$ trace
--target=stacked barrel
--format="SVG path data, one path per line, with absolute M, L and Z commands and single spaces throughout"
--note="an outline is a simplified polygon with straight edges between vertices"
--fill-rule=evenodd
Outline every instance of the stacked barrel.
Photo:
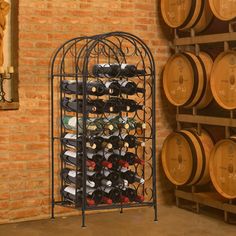
M 178 50 L 175 54 L 171 56 L 167 62 L 163 72 L 163 86 L 166 97 L 171 104 L 186 111 L 194 108 L 198 110 L 203 109 L 207 110 L 213 99 L 217 104 L 228 112 L 236 109 L 236 52 L 233 50 L 227 50 L 217 55 L 215 58 L 207 52 L 200 51 L 196 54 L 195 52 Z M 215 144 L 213 140 L 206 130 L 202 129 L 200 135 L 195 128 L 186 128 L 174 132 L 169 135 L 164 142 L 162 150 L 162 163 L 164 171 L 168 179 L 176 186 L 194 186 L 207 184 L 211 180 L 216 190 L 224 197 L 228 199 L 236 199 L 236 136 L 221 140 Z M 222 21 L 230 21 L 236 17 L 236 3 L 232 1 L 208 0 L 183 1 L 173 0 L 161 0 L 160 5 L 163 18 L 167 25 L 177 30 L 177 32 L 184 32 L 192 30 L 196 33 L 202 32 L 207 29 L 215 17 Z

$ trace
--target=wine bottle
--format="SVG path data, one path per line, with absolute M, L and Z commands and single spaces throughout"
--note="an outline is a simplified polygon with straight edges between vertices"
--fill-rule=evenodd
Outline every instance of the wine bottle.
M 137 194 L 137 191 L 131 188 L 123 188 L 122 190 L 122 194 L 127 197 L 128 197 L 130 202 L 138 202 L 140 203 L 144 201 L 144 196 L 140 195 Z
M 101 189 L 103 191 L 103 195 L 108 198 L 112 200 L 115 204 L 116 203 L 120 202 L 120 190 L 116 188 L 102 186 Z
M 83 199 L 82 191 L 78 190 L 77 191 L 77 201 L 76 198 L 76 189 L 73 187 L 69 186 L 64 186 L 61 190 L 61 192 L 62 196 L 66 199 L 64 200 L 71 202 L 75 204 L 76 202 L 78 205 L 82 205 L 82 197 Z M 86 201 L 87 205 L 90 206 L 95 205 L 95 201 L 92 199 L 88 197 L 87 196 Z
M 76 80 L 63 80 L 61 83 L 61 87 L 62 91 L 68 94 L 72 94 L 83 95 L 83 83 L 82 81 L 78 81 L 76 84 Z M 86 84 L 86 93 L 90 95 L 100 96 L 105 95 L 107 90 L 103 83 L 99 82 L 89 82 L 87 83 Z M 77 91 L 77 87 L 78 85 L 78 89 Z
M 134 119 L 136 118 L 130 117 L 122 117 L 121 119 L 123 123 L 127 124 L 128 125 L 126 129 L 128 130 L 132 130 L 137 129 L 145 130 L 147 126 L 146 125 L 145 123 L 139 122 Z
M 121 103 L 123 104 L 123 107 L 126 107 L 126 111 L 124 108 L 123 111 L 132 112 L 136 112 L 138 110 L 143 110 L 144 108 L 144 106 L 139 104 L 135 101 L 131 99 L 121 99 Z
M 61 175 L 62 179 L 68 184 L 72 184 L 70 183 L 76 184 L 76 171 L 72 170 L 68 168 L 64 168 L 63 170 L 62 168 Z M 81 172 L 77 172 L 77 179 L 80 186 L 82 186 L 83 182 L 82 174 Z M 86 181 L 86 185 L 90 187 L 95 187 L 95 182 L 90 180 L 89 181 L 89 177 Z
M 93 71 L 92 71 L 94 76 L 103 78 L 105 77 L 109 78 L 122 77 L 132 77 L 140 75 L 145 75 L 145 70 L 138 70 L 136 66 L 135 65 L 121 64 L 97 64 L 93 66 Z
M 106 186 L 112 186 L 112 181 L 107 178 L 103 177 L 105 176 L 99 172 L 93 171 L 87 171 L 86 173 L 89 180 L 93 181 L 95 183 L 95 187 L 98 187 L 103 185 Z
M 95 204 L 99 204 L 102 203 L 102 199 L 103 195 L 102 191 L 98 189 L 89 187 L 86 187 L 86 193 L 89 198 L 95 201 Z M 84 189 L 80 189 L 81 192 Z
M 115 96 L 119 96 L 120 94 L 120 87 L 121 87 L 118 81 L 116 80 L 113 80 L 105 82 L 105 87 L 107 88 L 109 96 L 110 95 Z
M 137 182 L 141 184 L 145 184 L 143 183 L 145 182 L 143 178 L 139 177 L 136 173 L 126 168 L 122 168 L 124 167 L 120 168 L 120 174 L 122 178 L 127 180 L 130 183 L 128 184 L 132 184 L 136 182 Z
M 98 154 L 101 152 L 95 153 L 97 154 L 87 152 L 87 157 L 95 163 L 96 163 L 97 169 L 101 169 L 101 167 L 105 167 L 109 169 L 113 168 L 112 167 L 112 163 L 106 160 L 103 156 L 103 155 Z
M 122 160 L 126 161 L 126 163 L 127 161 L 129 165 L 139 164 L 144 165 L 144 161 L 138 158 L 136 154 L 129 152 L 122 151 L 116 150 L 114 150 L 114 153 L 119 155 L 120 154 Z
M 98 150 L 105 149 L 103 148 L 111 149 L 113 148 L 112 144 L 108 141 L 110 140 L 107 140 L 104 138 L 100 136 L 92 136 L 88 139 L 92 140 L 90 141 L 96 145 L 96 148 L 94 149 Z
M 129 166 L 128 162 L 124 160 L 121 159 L 120 155 L 118 155 L 114 153 L 104 153 L 104 156 L 107 161 L 111 163 L 112 163 L 112 168 L 114 169 L 118 169 L 120 167 L 124 167 L 128 168 Z
M 77 141 L 78 143 L 78 150 L 76 151 L 83 151 L 82 142 L 83 142 L 82 137 L 83 136 L 78 136 L 78 137 L 74 134 L 68 133 L 64 133 L 62 140 L 62 143 L 68 147 L 71 148 L 76 149 L 77 145 Z M 95 150 L 97 147 L 95 143 L 88 142 L 88 141 L 87 139 L 86 146 L 88 148 L 90 148 Z
M 61 159 L 67 163 L 68 164 L 75 166 L 77 165 L 76 157 L 76 153 L 77 152 L 73 151 L 66 150 L 61 153 Z M 96 165 L 96 163 L 95 162 L 90 160 L 86 160 L 86 166 L 91 169 L 95 169 Z M 78 161 L 79 167 L 82 167 L 82 161 L 83 155 L 82 153 L 78 153 L 77 155 L 79 160 Z
M 104 177 L 104 179 L 109 180 L 112 182 L 112 186 L 115 186 L 119 184 L 119 174 L 116 172 L 105 169 L 104 168 L 101 172 L 101 173 Z M 103 184 L 103 181 L 102 182 Z
M 76 117 L 74 116 L 66 116 L 66 115 L 62 118 L 62 122 L 65 128 L 71 130 L 76 130 L 78 124 L 78 129 L 79 133 L 83 133 L 83 118 L 78 118 L 78 122 L 76 122 Z M 99 119 L 94 118 L 91 118 L 87 119 L 86 127 L 88 131 L 92 132 L 96 132 L 97 133 L 102 131 L 103 129 L 102 125 Z
M 128 143 L 123 141 L 119 136 L 119 132 L 116 132 L 111 135 L 104 135 L 100 136 L 102 137 L 108 142 L 112 144 L 113 149 L 119 149 L 117 148 L 127 147 L 128 149 L 129 145 Z
M 137 93 L 144 93 L 146 89 L 137 87 L 137 83 L 136 85 L 133 81 L 120 80 L 119 82 L 120 86 L 120 89 L 121 93 L 129 95 L 133 95 Z
M 120 113 L 121 111 L 122 105 L 119 99 L 117 98 L 116 98 L 113 97 L 105 101 L 104 110 L 104 112 L 111 113 Z
M 70 112 L 71 111 L 81 113 L 83 113 L 83 100 L 81 99 L 71 99 L 67 97 L 64 97 L 61 104 L 62 106 L 65 110 Z M 95 99 L 93 100 L 88 100 L 87 102 L 86 109 L 88 113 L 97 114 L 102 114 L 104 113 L 104 109 L 105 103 L 100 99 Z
M 121 136 L 122 140 L 127 143 L 128 143 L 130 148 L 133 148 L 138 146 L 145 147 L 145 142 L 139 141 L 136 136 L 127 134 L 123 134 L 122 132 Z

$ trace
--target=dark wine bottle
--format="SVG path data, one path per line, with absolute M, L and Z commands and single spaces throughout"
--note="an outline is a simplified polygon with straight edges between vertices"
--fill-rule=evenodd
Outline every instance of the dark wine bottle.
M 61 87 L 62 91 L 68 94 L 75 94 L 82 95 L 83 93 L 83 83 L 82 81 L 78 81 L 76 84 L 76 80 L 63 80 L 61 83 Z M 90 82 L 86 83 L 86 93 L 90 95 L 101 96 L 106 94 L 107 92 L 107 90 L 103 83 L 99 82 Z M 78 89 L 77 91 L 77 87 L 78 85 Z
M 136 136 L 127 134 L 123 134 L 122 132 L 121 136 L 122 140 L 127 143 L 128 143 L 130 148 L 133 148 L 138 146 L 145 147 L 145 142 L 139 141 Z
M 98 150 L 105 149 L 103 148 L 111 149 L 113 148 L 112 144 L 108 141 L 110 140 L 107 140 L 104 138 L 100 136 L 92 136 L 88 139 L 97 146 L 96 147 L 95 149 Z
M 86 193 L 89 198 L 95 201 L 95 204 L 99 204 L 102 203 L 102 202 L 103 198 L 102 200 L 103 195 L 102 191 L 98 189 L 89 187 L 86 187 Z M 81 191 L 83 190 L 81 189 L 80 189 Z
M 144 165 L 144 161 L 139 158 L 138 157 L 136 154 L 129 152 L 121 151 L 121 152 L 118 150 L 114 150 L 114 154 L 115 153 L 119 155 L 119 154 L 121 155 L 121 159 L 127 162 L 128 162 L 129 165 L 140 164 L 140 165 Z
M 125 108 L 126 106 L 126 110 L 122 110 L 124 111 L 131 112 L 136 112 L 138 110 L 143 110 L 144 108 L 144 106 L 139 104 L 135 101 L 131 99 L 121 99 L 121 103 L 122 103 Z
M 112 144 L 113 149 L 118 149 L 123 147 L 127 147 L 128 149 L 129 145 L 128 143 L 123 141 L 119 136 L 119 132 L 115 132 L 111 135 L 102 135 L 103 138 L 108 142 Z
M 119 99 L 117 98 L 111 97 L 113 98 L 109 98 L 111 99 L 105 101 L 104 110 L 104 112 L 111 113 L 120 113 L 121 111 L 122 104 L 121 103 Z
M 64 168 L 63 170 L 62 168 L 61 175 L 62 179 L 68 184 L 72 184 L 70 183 L 76 184 L 76 171 L 74 170 L 72 170 L 68 168 Z M 77 179 L 80 186 L 82 186 L 83 182 L 82 174 L 81 172 L 77 172 Z M 95 187 L 95 185 L 96 185 L 94 181 L 89 180 L 89 175 L 86 181 L 86 185 L 90 187 Z
M 140 202 L 140 203 L 144 201 L 144 196 L 140 195 L 137 194 L 137 191 L 131 188 L 126 188 L 122 189 L 122 194 L 127 197 L 128 197 L 130 202 Z
M 76 153 L 77 152 L 73 151 L 66 150 L 61 153 L 61 159 L 67 163 L 68 164 L 75 166 L 77 165 L 76 157 Z M 88 168 L 95 169 L 96 165 L 96 163 L 94 161 L 90 160 L 86 160 L 86 165 Z M 83 154 L 79 153 L 77 155 L 79 160 L 78 161 L 79 167 L 82 167 L 82 162 Z
M 136 173 L 126 168 L 121 168 L 120 170 L 120 174 L 122 178 L 127 180 L 130 183 L 128 184 L 132 184 L 136 182 L 137 182 L 141 184 L 145 184 L 143 183 L 145 182 L 143 178 L 139 177 Z
M 111 171 L 106 169 L 103 169 L 101 172 L 101 173 L 103 176 L 105 180 L 110 180 L 112 182 L 112 186 L 115 186 L 119 184 L 119 174 L 116 172 Z
M 137 83 L 136 85 L 133 81 L 120 80 L 119 82 L 120 86 L 120 89 L 121 93 L 129 95 L 133 95 L 137 93 L 144 93 L 146 89 L 137 87 Z
M 83 113 L 83 100 L 81 99 L 72 99 L 65 97 L 64 97 L 61 102 L 62 106 L 65 110 L 70 112 L 71 111 L 81 113 Z M 93 100 L 88 100 L 87 102 L 86 109 L 88 113 L 96 114 L 100 114 L 104 113 L 104 108 L 105 104 L 104 104 L 103 100 L 99 99 L 95 99 Z
M 116 203 L 120 202 L 121 196 L 120 196 L 121 194 L 119 189 L 115 188 L 102 186 L 101 189 L 103 191 L 103 195 L 108 198 L 112 200 L 115 204 Z
M 125 167 L 128 168 L 129 166 L 128 162 L 121 159 L 121 156 L 114 153 L 111 153 L 107 152 L 109 153 L 104 153 L 104 156 L 107 161 L 111 163 L 112 163 L 112 167 L 113 169 L 117 169 L 121 167 Z
M 87 153 L 87 157 L 95 163 L 96 163 L 97 168 L 99 169 L 103 167 L 105 167 L 109 169 L 113 168 L 112 167 L 112 163 L 106 160 L 103 156 L 104 155 L 101 155 L 97 153 L 96 154 L 92 153 Z
M 75 134 L 68 133 L 64 133 L 62 139 L 62 143 L 68 147 L 71 148 L 76 149 L 77 145 L 77 141 L 78 143 L 78 150 L 76 151 L 83 151 L 82 142 L 83 142 L 82 137 L 83 136 L 78 136 L 77 138 Z M 95 143 L 92 143 L 92 140 L 90 140 L 90 143 L 87 139 L 86 141 L 86 147 L 92 149 L 94 149 L 94 151 L 97 147 Z
M 83 199 L 82 191 L 78 190 L 77 191 L 77 201 L 76 198 L 76 189 L 73 187 L 69 186 L 65 186 L 61 189 L 61 193 L 62 195 L 65 199 L 67 201 L 74 203 L 74 204 L 77 203 L 78 205 L 82 205 L 82 197 Z M 95 205 L 95 201 L 89 197 L 87 197 L 86 200 L 87 205 L 90 206 Z
M 87 171 L 86 173 L 88 177 L 88 179 L 94 182 L 95 183 L 95 187 L 98 187 L 103 185 L 106 186 L 112 186 L 112 181 L 107 178 L 104 178 L 104 174 L 103 176 L 100 172 L 92 171 Z
M 121 87 L 118 81 L 117 80 L 113 80 L 111 81 L 107 81 L 105 84 L 105 86 L 108 90 L 108 94 L 114 96 L 119 96 L 120 94 L 120 87 Z
M 121 64 L 97 64 L 93 66 L 93 71 L 92 71 L 94 76 L 103 78 L 105 77 L 109 78 L 122 77 L 132 77 L 140 75 L 145 75 L 145 70 L 139 70 L 135 65 Z

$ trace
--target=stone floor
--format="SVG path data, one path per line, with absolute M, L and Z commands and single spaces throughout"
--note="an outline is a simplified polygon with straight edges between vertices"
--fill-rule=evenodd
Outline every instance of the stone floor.
M 153 221 L 153 209 L 136 209 L 125 211 L 122 215 L 118 212 L 113 212 L 91 215 L 87 216 L 87 228 L 81 228 L 81 216 L 58 218 L 54 220 L 46 220 L 0 225 L 0 236 L 71 236 L 79 235 L 86 236 L 134 236 L 203 236 L 236 236 L 236 225 L 232 225 L 224 223 L 222 214 L 216 215 L 218 216 L 202 214 L 199 215 L 182 209 L 179 209 L 174 206 L 160 206 L 158 215 L 159 219 L 158 223 Z

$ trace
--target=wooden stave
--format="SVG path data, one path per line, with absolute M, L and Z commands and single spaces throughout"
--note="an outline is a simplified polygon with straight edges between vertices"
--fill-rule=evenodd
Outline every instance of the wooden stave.
M 188 100 L 192 100 L 191 95 L 192 97 L 192 93 L 186 98 L 184 102 L 181 103 L 173 100 L 171 95 L 168 91 L 168 86 L 170 86 L 166 83 L 168 83 L 167 78 L 168 75 L 167 74 L 171 67 L 170 67 L 173 60 L 174 60 L 179 56 L 183 58 L 184 58 L 185 63 L 187 60 L 186 66 L 188 63 L 191 67 L 193 80 L 196 81 L 197 79 L 196 73 L 193 66 L 194 66 L 189 59 L 189 58 L 188 54 L 187 56 L 181 53 L 178 53 L 170 57 L 166 64 L 164 68 L 163 75 L 163 84 L 164 92 L 169 102 L 175 106 L 184 106 L 185 104 L 186 103 L 190 101 Z M 193 89 L 191 90 L 194 90 L 194 86 L 195 82 L 193 82 Z
M 206 75 L 205 79 L 206 79 L 205 83 L 206 83 L 205 91 L 203 91 L 202 95 L 202 99 L 197 102 L 196 108 L 201 109 L 202 109 L 208 106 L 213 99 L 213 96 L 211 91 L 210 82 L 210 75 L 213 64 L 213 61 L 211 57 L 208 53 L 202 52 L 200 52 L 199 55 L 199 59 L 203 62 Z
M 200 11 L 200 15 L 201 15 L 199 19 L 194 26 L 191 27 L 195 30 L 194 31 L 198 33 L 203 31 L 208 28 L 208 27 L 211 23 L 213 19 L 213 13 L 211 12 L 209 2 L 207 0 L 203 0 L 203 8 L 201 12 Z
M 185 104 L 184 105 L 185 108 L 190 108 L 196 105 L 201 97 L 202 93 L 202 91 L 204 88 L 205 79 L 204 76 L 204 68 L 201 62 L 197 56 L 190 52 L 185 52 L 185 54 L 189 55 L 191 57 L 195 64 L 197 69 L 197 89 L 196 93 L 193 94 L 194 97 L 193 97 L 192 101 L 190 101 Z
M 216 0 L 209 0 L 209 4 L 212 12 L 213 12 L 214 16 L 223 21 L 228 21 L 232 20 L 236 18 L 236 14 L 235 16 L 230 16 L 232 17 L 222 15 L 217 11 L 214 1 Z
M 204 6 L 203 0 L 196 0 L 196 2 L 195 6 L 194 11 L 191 16 L 191 18 L 190 18 L 188 23 L 184 26 L 182 26 L 179 28 L 182 32 L 183 31 L 190 29 L 190 28 L 195 26 L 199 20 L 201 16 L 203 10 L 203 6 Z
M 236 56 L 236 52 L 231 50 L 230 50 L 223 52 L 218 55 L 213 64 L 212 69 L 211 75 L 210 78 L 210 85 L 212 93 L 213 96 L 215 100 L 218 104 L 218 105 L 227 110 L 231 110 L 236 109 L 236 102 L 235 100 L 235 105 L 231 106 L 226 106 L 219 97 L 217 93 L 217 89 L 215 88 L 215 84 L 216 82 L 214 78 L 215 78 L 214 73 L 216 69 L 217 65 L 221 60 L 222 58 L 228 54 L 232 53 L 233 54 Z
M 194 175 L 193 178 L 186 183 L 184 184 L 190 186 L 191 186 L 196 184 L 199 179 L 200 174 L 201 175 L 203 163 L 203 151 L 198 139 L 196 137 L 193 132 L 192 132 L 189 130 L 182 130 L 181 132 L 186 134 L 191 140 L 193 144 L 197 154 L 196 156 L 197 160 L 195 164 L 197 166 L 194 166 L 195 170 L 193 174 Z
M 193 164 L 191 172 L 191 176 L 186 177 L 186 181 L 181 183 L 181 184 L 171 178 L 169 178 L 169 175 L 170 171 L 168 171 L 166 166 L 163 165 L 163 168 L 166 175 L 169 180 L 174 184 L 178 186 L 193 185 L 202 185 L 206 184 L 210 181 L 209 166 L 210 152 L 214 145 L 214 144 L 211 138 L 205 130 L 202 130 L 202 131 L 201 135 L 198 135 L 196 129 L 192 128 L 192 129 L 177 131 L 179 132 L 174 132 L 169 135 L 172 135 L 176 133 L 184 137 L 189 145 L 193 144 L 193 148 L 195 149 L 196 153 L 196 157 L 193 156 Z M 165 141 L 164 143 L 165 145 L 165 149 L 162 149 L 161 157 L 162 159 L 162 165 L 165 161 L 165 158 L 167 158 L 165 155 L 166 144 L 170 136 L 168 136 Z M 190 139 L 191 141 L 190 143 L 186 138 Z M 192 150 L 191 149 L 191 153 L 194 154 Z M 196 159 L 194 162 L 194 158 L 197 158 Z
M 214 158 L 215 153 L 217 149 L 222 143 L 226 142 L 230 142 L 236 145 L 236 137 L 231 137 L 228 139 L 224 139 L 217 142 L 213 149 L 211 153 L 210 159 L 209 166 L 210 177 L 213 185 L 218 193 L 222 196 L 227 199 L 236 199 L 236 192 L 234 196 L 230 195 L 224 191 L 222 189 L 219 185 L 217 180 L 216 179 L 216 175 L 214 173 L 214 168 L 213 166 L 216 161 Z M 235 187 L 234 185 L 233 187 Z

